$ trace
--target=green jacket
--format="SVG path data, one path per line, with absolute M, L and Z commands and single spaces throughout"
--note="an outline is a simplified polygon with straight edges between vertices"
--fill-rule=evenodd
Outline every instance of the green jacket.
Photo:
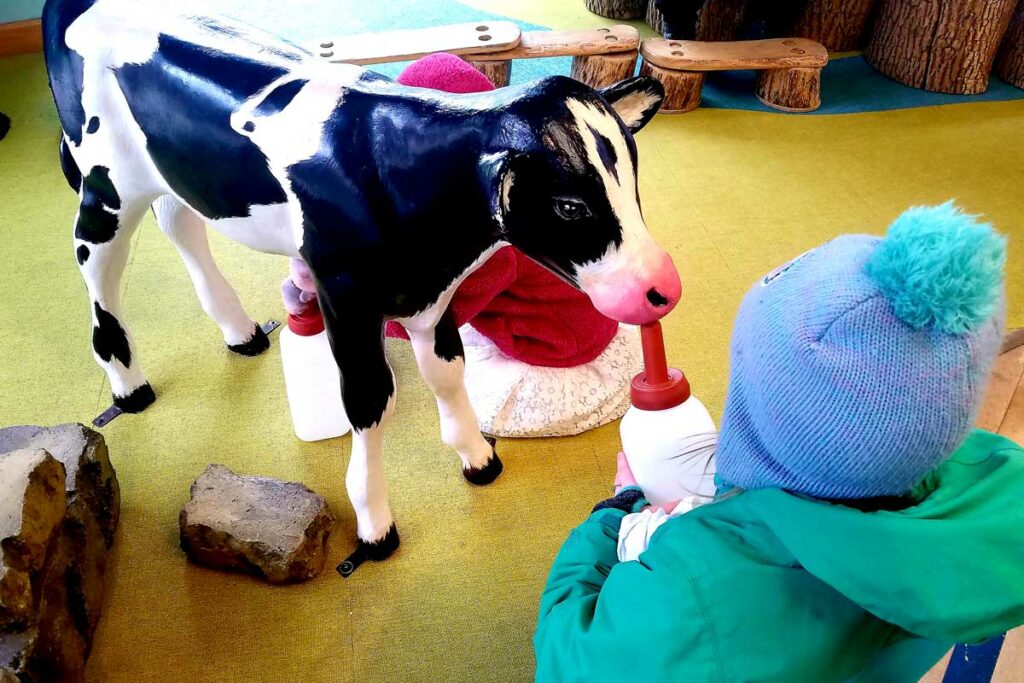
M 617 531 L 624 513 L 614 510 L 596 511 L 568 537 L 555 561 L 542 597 L 534 641 L 538 681 L 790 681 L 916 681 L 954 642 L 978 642 L 1024 623 L 1024 449 L 1000 436 L 975 429 L 955 454 L 914 489 L 915 506 L 895 512 L 864 512 L 771 489 L 742 492 L 670 520 L 656 531 L 638 562 L 617 562 Z

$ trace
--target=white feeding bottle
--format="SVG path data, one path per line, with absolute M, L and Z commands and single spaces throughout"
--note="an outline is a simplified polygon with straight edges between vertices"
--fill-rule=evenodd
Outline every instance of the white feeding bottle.
M 631 385 L 631 406 L 622 419 L 620 426 L 620 437 L 628 464 L 645 496 L 653 505 L 691 497 L 710 498 L 714 496 L 714 451 L 717 445 L 718 431 L 705 406 L 691 394 L 688 381 L 680 370 L 667 367 L 661 323 L 655 322 L 640 327 L 645 370 L 633 378 Z
M 295 432 L 299 439 L 306 441 L 316 441 L 342 436 L 350 430 L 350 425 L 342 403 L 339 371 L 330 347 L 321 312 L 317 303 L 314 299 L 302 314 L 288 316 L 288 321 L 280 336 L 281 353 L 287 396 Z

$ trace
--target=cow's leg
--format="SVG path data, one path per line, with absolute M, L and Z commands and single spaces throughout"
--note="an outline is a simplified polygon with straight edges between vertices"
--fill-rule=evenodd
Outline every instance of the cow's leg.
M 153 202 L 153 209 L 160 227 L 176 246 L 183 260 L 194 285 L 203 309 L 219 326 L 226 344 L 231 351 L 246 356 L 254 356 L 269 348 L 269 339 L 260 326 L 246 314 L 235 291 L 217 267 L 209 247 L 206 228 L 201 218 L 173 197 L 165 196 Z
M 107 374 L 112 390 L 114 402 L 123 412 L 140 413 L 155 400 L 155 394 L 142 372 L 135 344 L 123 320 L 120 296 L 120 283 L 128 258 L 131 238 L 150 201 L 120 197 L 105 167 L 93 167 L 81 180 L 79 209 L 75 219 L 74 242 L 77 260 L 91 300 L 93 329 L 92 342 L 94 357 Z
M 388 500 L 383 462 L 383 433 L 386 423 L 394 411 L 395 391 L 394 375 L 384 353 L 383 317 L 365 309 L 365 303 L 370 297 L 353 293 L 346 288 L 333 289 L 318 279 L 318 294 L 332 350 L 340 371 L 343 403 L 353 430 L 351 454 L 346 477 L 347 492 L 356 514 L 358 539 L 363 554 L 370 559 L 383 560 L 398 548 L 399 538 Z
M 478 485 L 488 485 L 502 473 L 503 466 L 492 446 L 480 433 L 478 421 L 464 385 L 464 350 L 454 317 L 449 307 L 434 327 L 419 327 L 413 322 L 407 327 L 421 374 L 435 396 L 439 411 L 442 440 L 456 450 L 462 460 L 464 477 L 471 483 Z

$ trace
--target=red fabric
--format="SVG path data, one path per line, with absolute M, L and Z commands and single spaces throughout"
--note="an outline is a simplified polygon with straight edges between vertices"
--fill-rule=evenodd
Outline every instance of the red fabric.
M 511 246 L 500 250 L 462 283 L 454 295 L 451 305 L 457 324 L 461 326 L 467 322 L 489 339 L 506 355 L 531 365 L 551 367 L 571 367 L 591 362 L 610 344 L 618 329 L 617 323 L 600 314 L 593 306 L 587 296 L 559 279 Z M 439 53 L 419 59 L 404 70 L 397 80 L 406 85 L 433 88 L 450 92 L 471 92 L 495 89 L 493 84 L 471 66 L 454 55 Z M 398 323 L 388 322 L 386 332 L 389 337 L 409 338 Z

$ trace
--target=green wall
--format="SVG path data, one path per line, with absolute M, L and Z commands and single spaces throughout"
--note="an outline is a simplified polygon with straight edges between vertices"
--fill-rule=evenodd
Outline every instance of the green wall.
M 0 23 L 10 22 L 34 18 L 39 18 L 45 0 L 0 0 Z

